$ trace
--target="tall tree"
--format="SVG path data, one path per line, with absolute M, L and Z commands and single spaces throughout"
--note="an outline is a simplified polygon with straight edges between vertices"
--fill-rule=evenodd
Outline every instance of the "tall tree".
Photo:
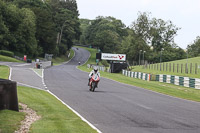
M 21 9 L 19 8 L 15 5 L 9 2 L 10 3 L 7 3 L 0 1 L 0 10 L 1 13 L 0 18 L 1 29 L 0 32 L 2 33 L 0 37 L 0 41 L 2 44 L 0 48 L 2 49 L 9 50 L 15 52 L 15 54 L 19 53 L 24 54 L 28 54 L 26 55 L 32 56 L 36 55 L 36 51 L 37 43 L 35 37 L 35 16 L 33 12 L 31 10 L 27 9 Z
M 193 43 L 187 46 L 188 54 L 190 57 L 195 57 L 200 56 L 200 37 L 198 36 L 197 36 Z
M 123 38 L 123 37 L 127 35 L 126 29 L 125 25 L 120 21 L 122 20 L 117 20 L 116 18 L 112 17 L 104 17 L 100 16 L 95 19 L 97 20 L 92 21 L 91 25 L 87 28 L 86 35 L 86 39 L 88 44 L 92 44 L 93 46 L 98 47 L 104 52 L 104 51 L 109 52 L 115 52 L 119 51 L 117 49 Z M 111 47 L 109 50 L 108 47 Z
M 59 54 L 58 53 L 58 49 L 56 46 L 56 38 L 55 25 L 53 21 L 52 12 L 48 5 L 44 2 L 40 0 L 15 0 L 14 3 L 18 5 L 19 8 L 27 8 L 31 9 L 34 13 L 36 17 L 36 38 L 38 45 L 38 54 L 43 55 L 46 53 L 51 53 L 55 55 Z
M 150 15 L 150 13 L 146 13 L 146 12 L 143 13 L 139 12 L 138 19 L 132 24 L 132 28 L 135 32 L 138 35 L 148 44 L 153 46 L 155 51 L 159 52 L 163 48 L 173 44 L 174 42 L 174 37 L 176 36 L 177 32 L 180 28 L 176 27 L 171 21 L 165 21 L 161 19 L 152 18 L 151 20 Z
M 50 6 L 53 11 L 53 19 L 56 26 L 57 36 L 57 44 L 61 53 L 61 54 L 72 47 L 74 40 L 79 40 L 80 34 L 80 23 L 78 17 L 78 15 L 77 4 L 75 0 L 49 0 L 46 2 L 48 2 Z M 63 50 L 64 49 L 66 50 Z

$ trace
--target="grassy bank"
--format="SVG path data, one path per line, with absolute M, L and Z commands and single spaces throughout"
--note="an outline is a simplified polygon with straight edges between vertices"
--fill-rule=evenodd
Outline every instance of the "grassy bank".
M 52 59 L 53 63 L 53 65 L 59 65 L 63 63 L 64 62 L 66 62 L 70 60 L 74 55 L 74 52 L 71 48 L 70 53 L 69 59 L 66 55 L 64 56 L 63 54 L 61 57 L 57 57 Z
M 20 123 L 25 117 L 25 113 L 21 112 L 19 112 L 8 110 L 1 110 L 0 113 L 0 133 L 12 133 L 18 129 L 20 125 Z
M 96 131 L 91 128 L 76 115 L 64 105 L 54 97 L 47 92 L 45 91 L 30 88 L 24 87 L 18 87 L 18 93 L 19 101 L 23 103 L 29 105 L 27 106 L 31 108 L 37 112 L 37 114 L 41 116 L 40 120 L 35 122 L 31 127 L 30 132 L 33 133 L 65 133 L 63 132 L 72 133 L 95 133 Z
M 155 74 L 161 74 L 172 75 L 188 77 L 195 78 L 200 78 L 200 68 L 197 68 L 197 74 L 195 74 L 195 64 L 197 64 L 197 67 L 200 67 L 200 57 L 195 57 L 187 59 L 179 60 L 168 62 L 161 63 L 161 65 L 160 64 L 160 63 L 152 65 L 154 64 L 151 64 L 149 69 L 149 65 L 147 68 L 145 68 L 142 66 L 135 66 L 131 67 L 132 69 L 132 71 L 148 73 Z M 188 73 L 185 73 L 185 68 L 187 62 L 188 64 Z M 190 71 L 191 65 L 192 63 L 192 70 L 190 74 Z M 169 66 L 171 63 L 171 72 Z M 181 64 L 182 66 L 182 73 L 181 70 Z M 164 65 L 164 71 L 163 68 L 163 63 Z M 161 66 L 161 70 L 160 71 L 160 66 Z M 173 70 L 173 66 L 174 64 L 174 68 Z M 166 69 L 167 66 L 167 71 Z M 178 71 L 177 69 L 178 67 Z
M 9 62 L 23 62 L 18 60 L 17 59 L 6 56 L 0 55 L 0 61 Z
M 185 99 L 196 101 L 200 102 L 200 90 L 195 89 L 191 88 L 181 87 L 183 86 L 178 86 L 170 84 L 157 82 L 155 81 L 146 81 L 123 76 L 121 73 L 119 74 L 114 73 L 100 72 L 102 77 L 103 77 L 107 78 L 112 79 L 119 82 L 131 85 L 143 88 L 150 90 L 168 95 Z M 89 63 L 84 64 L 86 65 L 80 66 L 79 65 L 79 69 L 88 72 L 92 70 L 87 68 L 87 64 L 92 63 L 90 64 L 94 64 L 94 60 L 96 55 L 96 50 L 94 49 L 85 48 L 91 53 L 91 59 L 89 59 Z

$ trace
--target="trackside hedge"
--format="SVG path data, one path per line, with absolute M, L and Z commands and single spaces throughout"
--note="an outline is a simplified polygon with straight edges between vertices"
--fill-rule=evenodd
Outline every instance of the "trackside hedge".
M 10 51 L 2 50 L 0 50 L 0 55 L 9 56 L 10 57 L 14 57 L 14 53 Z

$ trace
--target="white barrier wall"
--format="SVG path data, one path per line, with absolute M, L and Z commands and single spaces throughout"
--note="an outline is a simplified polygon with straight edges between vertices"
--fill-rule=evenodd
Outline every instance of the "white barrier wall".
M 197 78 L 193 79 L 195 78 L 184 77 L 174 76 L 174 83 L 172 82 L 172 84 L 179 85 L 186 87 L 197 88 L 195 89 L 200 89 L 200 79 Z M 130 76 L 129 77 L 141 79 L 141 75 L 142 76 L 142 80 L 145 80 L 149 81 L 151 74 L 149 74 L 138 72 L 131 72 L 126 70 L 122 70 L 122 74 L 126 76 Z M 171 79 L 173 81 L 172 78 L 173 80 L 172 76 L 173 77 L 172 75 L 166 75 L 166 83 L 171 83 Z M 165 78 L 161 73 L 160 75 L 156 75 L 160 77 L 158 79 L 159 81 L 160 82 L 165 82 L 164 79 Z M 147 74 L 147 78 L 145 79 L 145 78 Z M 137 76 L 138 73 L 138 78 Z

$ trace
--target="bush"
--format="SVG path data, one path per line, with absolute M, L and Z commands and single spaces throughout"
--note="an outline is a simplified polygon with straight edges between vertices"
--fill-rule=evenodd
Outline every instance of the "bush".
M 9 56 L 10 57 L 14 57 L 14 53 L 10 51 L 2 50 L 0 50 L 0 55 Z
M 103 66 L 104 65 L 106 67 L 110 66 L 109 65 L 109 64 L 106 60 L 102 60 L 101 62 Z

